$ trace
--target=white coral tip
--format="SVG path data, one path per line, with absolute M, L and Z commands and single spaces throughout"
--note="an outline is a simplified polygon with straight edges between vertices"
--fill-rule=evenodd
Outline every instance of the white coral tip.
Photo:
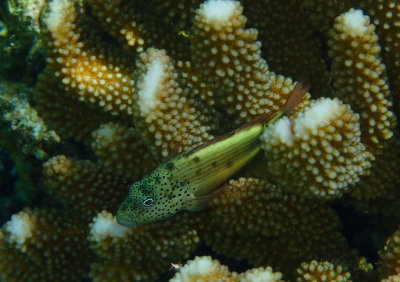
M 362 36 L 367 32 L 369 23 L 369 17 L 364 15 L 363 14 L 362 10 L 350 9 L 349 11 L 343 14 L 343 22 L 345 29 L 346 32 L 352 36 Z
M 98 242 L 108 237 L 115 237 L 122 238 L 126 236 L 130 231 L 129 227 L 125 227 L 118 224 L 115 217 L 110 213 L 106 211 L 101 211 L 93 220 L 94 224 L 92 226 L 90 232 L 94 239 Z

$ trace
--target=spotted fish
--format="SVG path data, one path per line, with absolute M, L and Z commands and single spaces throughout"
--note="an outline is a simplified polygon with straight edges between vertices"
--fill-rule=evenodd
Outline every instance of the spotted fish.
M 260 151 L 260 136 L 266 127 L 285 115 L 289 114 L 300 101 L 309 89 L 304 83 L 298 82 L 283 107 L 276 112 L 262 115 L 251 122 L 229 133 L 209 141 L 181 154 L 167 162 L 162 164 L 141 180 L 134 183 L 131 187 L 128 196 L 121 205 L 116 216 L 119 224 L 127 226 L 135 226 L 164 219 L 170 217 L 181 210 L 197 211 L 206 208 L 208 202 L 219 186 L 225 182 L 255 156 Z

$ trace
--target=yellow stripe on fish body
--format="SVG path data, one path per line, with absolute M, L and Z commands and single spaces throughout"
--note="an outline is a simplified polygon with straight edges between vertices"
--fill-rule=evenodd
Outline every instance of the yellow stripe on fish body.
M 206 207 L 210 197 L 217 188 L 253 158 L 260 151 L 260 143 L 259 138 L 263 131 L 265 126 L 274 122 L 284 115 L 289 114 L 309 89 L 300 84 L 295 87 L 282 109 L 272 114 L 264 114 L 250 123 L 234 131 L 198 146 L 157 167 L 153 172 L 131 186 L 129 195 L 121 205 L 117 213 L 117 220 L 121 225 L 134 226 L 167 218 L 184 209 L 191 210 L 198 210 Z
M 210 142 L 195 148 L 179 156 L 173 160 L 174 165 L 178 168 L 175 174 L 178 179 L 190 180 L 190 191 L 197 197 L 208 195 L 246 164 L 260 151 L 260 143 L 259 138 L 263 130 L 263 125 L 257 124 L 228 134 L 218 138 Z M 185 207 L 190 209 L 191 207 Z
M 136 182 L 131 186 L 129 195 L 121 205 L 117 213 L 117 220 L 121 225 L 134 226 L 167 218 L 179 211 L 184 209 L 191 210 L 199 210 L 206 207 L 210 195 L 220 185 L 241 168 L 259 152 L 260 148 L 259 137 L 263 130 L 262 124 L 258 124 L 240 129 L 196 147 L 190 151 L 186 152 L 163 164 L 141 180 Z

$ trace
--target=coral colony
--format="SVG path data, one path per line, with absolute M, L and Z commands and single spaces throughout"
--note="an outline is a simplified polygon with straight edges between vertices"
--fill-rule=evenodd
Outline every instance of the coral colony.
M 11 90 L 2 86 L 1 101 L 9 106 L 2 118 L 8 125 L 33 111 L 32 118 L 8 130 L 15 132 L 37 132 L 22 140 L 31 140 L 29 153 L 41 160 L 33 186 L 50 200 L 38 206 L 32 205 L 13 215 L 0 230 L 0 281 L 77 281 L 88 278 L 94 281 L 149 281 L 174 277 L 171 281 L 376 281 L 400 281 L 400 175 L 399 140 L 396 123 L 400 102 L 400 3 L 388 0 L 335 1 L 325 0 L 254 1 L 212 0 L 203 1 L 129 0 L 48 0 L 34 22 L 47 63 L 39 75 L 32 91 L 33 102 L 25 104 L 3 93 Z M 120 226 L 114 217 L 132 183 L 139 180 L 169 158 L 250 122 L 263 113 L 276 111 L 284 104 L 299 78 L 304 75 L 310 80 L 310 91 L 290 116 L 282 118 L 267 128 L 260 138 L 262 151 L 256 159 L 226 183 L 209 203 L 209 208 L 199 212 L 182 211 L 164 220 L 131 227 Z M 338 207 L 346 207 L 379 220 L 371 221 L 370 227 L 379 241 L 377 263 L 373 264 L 345 237 Z M 89 152 L 83 155 L 69 151 L 51 150 L 51 143 L 78 144 Z M 212 257 L 217 256 L 245 262 L 249 269 L 235 271 Z M 208 256 L 196 256 L 196 246 L 207 246 Z M 25 1 L 25 10 L 36 8 L 42 1 Z

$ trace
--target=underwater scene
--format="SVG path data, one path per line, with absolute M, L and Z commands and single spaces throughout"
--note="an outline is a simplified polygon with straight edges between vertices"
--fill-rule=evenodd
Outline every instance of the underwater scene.
M 400 141 L 397 117 L 400 112 L 400 1 L 396 0 L 241 0 L 4 0 L 0 5 L 0 281 L 400 281 Z

